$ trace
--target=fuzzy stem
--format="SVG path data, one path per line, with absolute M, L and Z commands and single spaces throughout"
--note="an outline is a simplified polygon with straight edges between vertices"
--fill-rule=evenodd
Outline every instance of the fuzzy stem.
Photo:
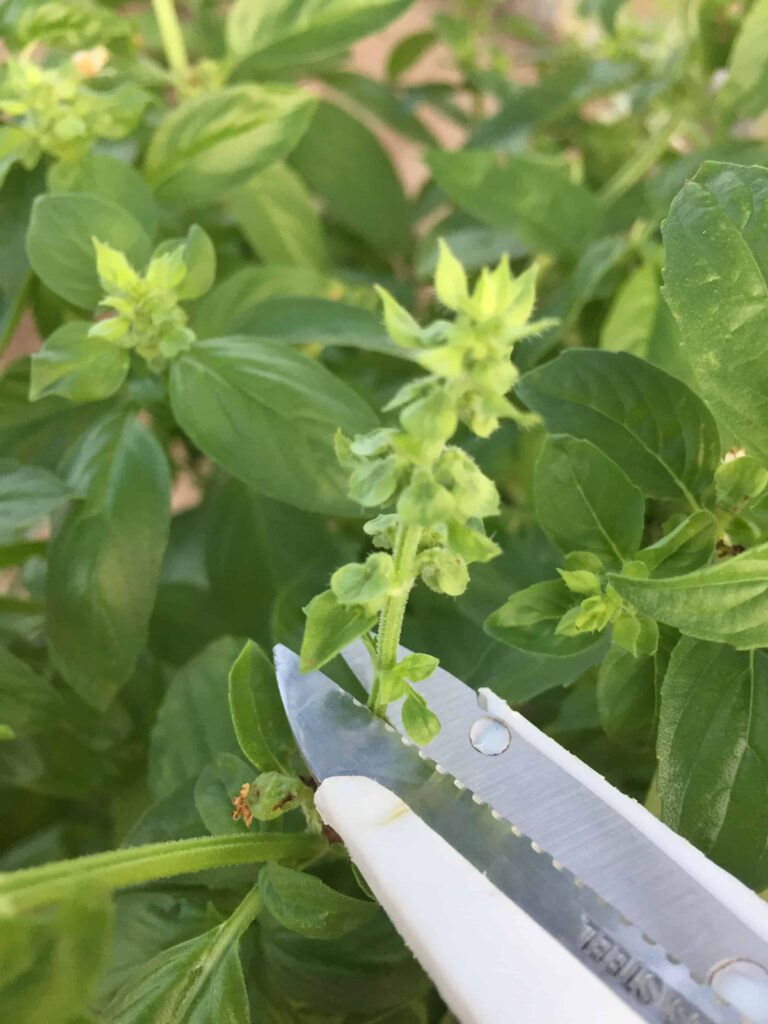
M 188 75 L 189 65 L 186 47 L 180 24 L 173 0 L 152 0 L 152 4 L 155 18 L 161 38 L 168 65 L 181 81 Z
M 384 717 L 388 701 L 381 699 L 381 680 L 383 673 L 395 666 L 397 662 L 397 653 L 406 606 L 415 578 L 415 562 L 422 531 L 420 526 L 408 526 L 400 525 L 393 551 L 397 586 L 396 592 L 386 599 L 380 614 L 377 644 L 376 673 L 368 705 L 375 714 Z
M 246 864 L 286 858 L 297 862 L 320 854 L 327 845 L 321 837 L 298 834 L 264 833 L 251 836 L 217 836 L 156 843 L 90 855 L 6 873 L 0 875 L 0 913 L 17 913 L 50 903 L 65 896 L 73 887 L 84 883 L 101 885 L 113 889 L 145 883 L 170 876 L 220 867 Z

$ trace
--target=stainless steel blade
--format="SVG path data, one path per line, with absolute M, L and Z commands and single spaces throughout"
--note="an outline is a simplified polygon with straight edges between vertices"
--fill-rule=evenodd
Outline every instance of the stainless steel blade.
M 737 1024 L 744 1019 L 715 996 L 711 989 L 693 978 L 687 966 L 668 957 L 664 949 L 584 885 L 527 836 L 494 813 L 411 744 L 319 672 L 300 675 L 298 655 L 279 645 L 275 650 L 278 683 L 291 727 L 311 771 L 319 780 L 338 775 L 361 775 L 374 779 L 396 794 L 462 855 L 632 1007 L 641 1018 L 653 1024 Z
M 532 733 L 567 759 L 571 756 L 523 720 L 519 731 L 511 728 L 512 740 L 505 752 L 492 758 L 476 752 L 469 740 L 470 727 L 485 712 L 475 691 L 441 668 L 417 688 L 441 721 L 441 732 L 424 750 L 425 754 L 511 823 L 530 836 L 555 859 L 692 970 L 697 977 L 706 979 L 715 965 L 739 957 L 768 967 L 768 946 L 764 925 L 762 933 L 710 892 L 616 809 L 580 782 L 559 762 L 530 741 Z M 372 678 L 371 658 L 361 642 L 346 649 L 344 657 L 364 687 L 370 689 Z M 398 706 L 393 705 L 388 716 L 397 729 L 404 734 Z M 728 879 L 732 889 L 742 889 L 736 879 Z M 411 652 L 401 647 L 400 658 Z

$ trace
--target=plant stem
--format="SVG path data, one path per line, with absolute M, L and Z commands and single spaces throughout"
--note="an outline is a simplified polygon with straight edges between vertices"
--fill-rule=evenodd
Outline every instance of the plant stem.
M 286 857 L 295 861 L 319 855 L 327 846 L 321 837 L 298 834 L 264 833 L 251 836 L 217 836 L 156 843 L 85 856 L 7 873 L 0 875 L 0 913 L 15 913 L 32 909 L 60 899 L 74 886 L 85 883 L 96 884 L 112 889 L 140 884 L 175 875 L 220 867 L 256 863 Z
M 651 137 L 641 149 L 626 162 L 602 188 L 599 197 L 604 208 L 613 204 L 635 185 L 652 166 L 657 162 L 669 145 L 669 141 L 683 119 L 683 111 L 672 115 L 664 125 Z
M 416 557 L 422 530 L 420 526 L 407 526 L 401 525 L 398 530 L 393 552 L 395 566 L 396 592 L 386 599 L 380 614 L 377 644 L 376 673 L 368 705 L 375 714 L 383 717 L 388 703 L 386 699 L 382 700 L 381 689 L 381 680 L 383 673 L 394 667 L 397 662 L 397 653 L 406 605 L 414 582 Z
M 152 4 L 155 18 L 161 38 L 168 65 L 178 78 L 182 80 L 188 75 L 189 65 L 186 47 L 177 13 L 175 7 L 174 0 L 152 0 Z

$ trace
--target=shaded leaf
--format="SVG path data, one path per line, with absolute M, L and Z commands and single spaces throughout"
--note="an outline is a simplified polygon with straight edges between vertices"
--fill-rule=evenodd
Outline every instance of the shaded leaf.
M 569 434 L 590 441 L 613 459 L 633 482 L 651 497 L 684 499 L 696 510 L 696 496 L 704 495 L 711 486 L 714 471 L 719 463 L 720 445 L 716 425 L 706 406 L 684 383 L 655 367 L 626 353 L 613 353 L 582 349 L 567 351 L 553 361 L 524 375 L 517 391 L 528 406 L 543 416 L 549 431 Z
M 272 662 L 258 645 L 249 641 L 240 653 L 229 673 L 229 701 L 233 724 L 241 750 L 259 771 L 285 772 L 285 754 L 292 746 L 292 739 L 279 691 Z
M 570 437 L 554 435 L 547 438 L 536 464 L 534 487 L 534 500 L 539 521 L 545 533 L 565 552 L 587 550 L 598 556 L 606 564 L 621 564 L 632 557 L 640 545 L 644 522 L 644 499 L 639 489 L 633 485 L 619 466 L 590 442 Z
M 265 908 L 286 928 L 313 939 L 335 939 L 358 928 L 372 918 L 378 909 L 377 903 L 351 897 L 335 890 L 316 877 L 275 864 L 265 866 L 260 875 L 259 885 Z
M 768 662 L 763 652 L 741 653 L 728 646 L 683 637 L 675 648 L 662 686 L 658 746 L 659 769 L 658 784 L 664 821 L 704 851 L 713 860 L 759 891 L 768 883 Z
M 47 588 L 48 638 L 52 659 L 63 676 L 85 701 L 103 710 L 130 676 L 145 640 L 170 523 L 170 476 L 165 455 L 152 433 L 130 417 L 118 416 L 108 421 L 101 432 L 92 430 L 82 443 L 79 467 L 85 498 L 70 509 L 54 534 L 50 549 Z
M 337 463 L 333 447 L 333 435 L 337 427 L 350 434 L 364 432 L 376 424 L 374 414 L 349 386 L 343 383 L 321 365 L 281 344 L 243 337 L 202 341 L 172 364 L 170 389 L 172 408 L 181 427 L 204 452 L 239 479 L 256 490 L 311 511 L 354 513 L 357 509 L 346 497 L 346 474 Z
M 151 249 L 150 239 L 143 227 L 129 211 L 111 200 L 95 195 L 75 193 L 41 195 L 34 202 L 27 232 L 27 252 L 32 269 L 48 288 L 75 306 L 88 310 L 94 309 L 103 295 L 98 279 L 93 242 L 93 237 L 123 252 L 134 267 L 141 269 L 149 258 Z

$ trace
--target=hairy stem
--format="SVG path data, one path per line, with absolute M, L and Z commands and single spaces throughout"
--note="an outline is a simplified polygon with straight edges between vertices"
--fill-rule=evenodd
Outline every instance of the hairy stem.
M 189 69 L 189 63 L 186 47 L 177 13 L 175 7 L 174 0 L 152 0 L 152 4 L 155 18 L 161 38 L 167 62 L 172 71 L 181 79 L 185 78 Z
M 405 610 L 415 576 L 415 562 L 422 530 L 420 526 L 401 526 L 398 531 L 393 553 L 397 585 L 396 592 L 387 599 L 380 613 L 377 647 L 376 667 L 375 677 L 369 700 L 369 706 L 376 715 L 384 716 L 388 701 L 382 698 L 382 690 L 381 681 L 383 673 L 395 666 Z
M 114 888 L 136 885 L 176 875 L 219 867 L 263 862 L 268 860 L 288 858 L 293 861 L 309 859 L 320 854 L 327 845 L 321 837 L 298 834 L 264 833 L 251 836 L 217 836 L 156 843 L 90 855 L 7 873 L 0 875 L 0 913 L 15 913 L 36 908 L 62 898 L 75 885 L 89 883 Z

